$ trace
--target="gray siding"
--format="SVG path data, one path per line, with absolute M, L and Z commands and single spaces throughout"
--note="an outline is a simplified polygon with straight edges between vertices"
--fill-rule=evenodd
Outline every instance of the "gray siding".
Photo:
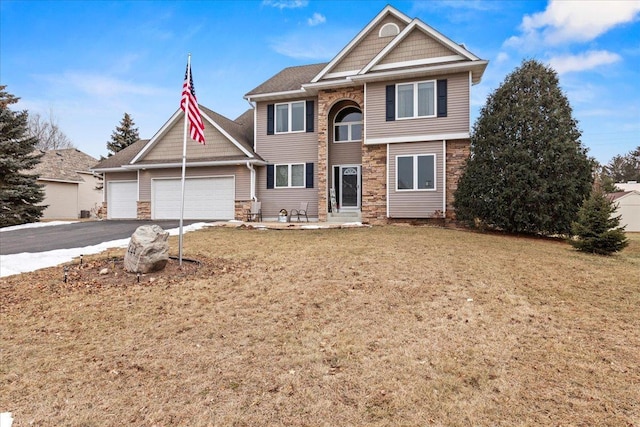
M 299 207 L 300 201 L 309 201 L 309 216 L 317 217 L 318 208 L 317 203 L 318 193 L 317 189 L 318 179 L 318 135 L 317 131 L 318 125 L 317 119 L 318 103 L 316 98 L 311 98 L 314 102 L 314 132 L 305 132 L 267 135 L 267 105 L 274 102 L 258 102 L 257 107 L 257 123 L 256 152 L 266 161 L 271 164 L 310 163 L 314 163 L 314 188 L 309 189 L 303 188 L 282 188 L 266 189 L 266 167 L 257 168 L 256 196 L 262 203 L 263 218 L 276 218 L 281 209 L 291 210 Z M 295 101 L 303 99 L 293 99 L 288 101 Z
M 411 33 L 394 48 L 379 64 L 385 64 L 429 58 L 433 58 L 453 55 L 457 54 L 417 28 L 414 28 Z
M 261 102 L 257 103 L 256 153 L 269 163 L 288 163 L 317 162 L 318 156 L 318 132 L 317 134 L 318 123 L 317 119 L 318 105 L 317 98 L 304 98 L 278 102 L 286 102 L 306 100 L 314 100 L 314 132 L 301 132 L 267 135 L 267 105 L 275 102 Z
M 437 142 L 428 142 L 389 144 L 388 169 L 389 176 L 388 201 L 389 217 L 394 218 L 424 218 L 433 216 L 436 210 L 444 211 L 443 202 L 444 184 L 444 157 L 442 140 Z M 436 191 L 396 191 L 396 155 L 415 155 L 417 154 L 436 154 Z
M 400 32 L 406 27 L 405 23 L 393 16 L 387 16 L 366 35 L 344 58 L 329 71 L 330 73 L 359 70 L 369 63 L 376 55 L 394 39 L 394 37 L 379 37 L 379 31 L 381 27 L 388 23 L 394 23 L 398 25 Z
M 219 131 L 208 122 L 205 122 L 205 134 L 206 144 L 202 145 L 193 140 L 187 135 L 187 158 L 190 160 L 201 158 L 205 158 L 243 155 L 242 151 L 231 142 Z M 174 162 L 178 159 L 182 159 L 184 135 L 184 122 L 180 120 L 162 136 L 162 137 L 143 157 L 142 161 L 169 161 Z
M 289 212 L 292 209 L 298 209 L 301 202 L 309 201 L 308 212 L 308 217 L 318 218 L 318 170 L 317 159 L 314 163 L 314 188 L 309 189 L 305 188 L 282 188 L 266 189 L 266 167 L 257 168 L 257 187 L 256 192 L 258 200 L 262 202 L 262 209 L 264 220 L 277 218 L 278 214 L 281 209 L 285 209 Z
M 367 84 L 366 88 L 365 115 L 366 138 L 391 138 L 399 135 L 413 137 L 423 137 L 427 140 L 429 135 L 469 132 L 470 128 L 470 85 L 468 72 L 444 76 L 437 76 L 414 80 L 407 80 Z M 385 88 L 387 84 L 427 80 L 436 80 L 443 78 L 447 78 L 448 106 L 448 117 L 421 118 L 386 121 Z
M 235 196 L 236 200 L 248 200 L 250 197 L 250 172 L 248 168 L 242 164 L 238 166 L 232 166 L 187 168 L 185 173 L 186 177 L 204 177 L 227 176 L 235 176 Z M 151 180 L 157 178 L 181 178 L 181 168 L 173 168 L 171 169 L 149 169 L 140 171 L 139 192 L 139 201 L 151 201 Z

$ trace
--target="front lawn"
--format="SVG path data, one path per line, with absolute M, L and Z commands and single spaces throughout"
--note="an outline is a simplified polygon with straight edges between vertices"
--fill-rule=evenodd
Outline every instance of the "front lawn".
M 427 227 L 389 226 L 364 229 L 300 230 L 266 230 L 212 228 L 185 235 L 185 256 L 203 261 L 199 268 L 142 277 L 140 283 L 113 263 L 107 276 L 91 276 L 89 267 L 106 265 L 125 254 L 123 249 L 85 258 L 85 270 L 73 265 L 64 284 L 62 266 L 0 279 L 0 412 L 12 412 L 17 426 L 171 426 L 325 426 L 517 426 L 541 425 L 640 426 L 640 234 L 632 234 L 629 248 L 610 258 L 579 253 L 563 242 L 475 233 Z M 173 252 L 177 252 L 177 238 L 171 238 Z

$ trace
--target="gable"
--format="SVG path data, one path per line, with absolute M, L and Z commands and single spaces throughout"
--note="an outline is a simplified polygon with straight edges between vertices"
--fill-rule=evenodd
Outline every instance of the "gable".
M 380 66 L 401 63 L 411 61 L 419 61 L 425 59 L 455 57 L 462 59 L 458 54 L 416 27 L 377 64 L 380 64 L 372 69 L 381 68 L 387 68 Z
M 244 153 L 236 146 L 223 134 L 209 123 L 205 123 L 205 135 L 206 145 L 201 145 L 187 137 L 187 158 L 191 161 L 199 159 L 205 159 L 244 156 Z M 146 154 L 139 160 L 142 162 L 174 162 L 182 159 L 184 131 L 184 124 L 182 120 L 176 120 L 170 128 L 160 137 Z M 184 117 L 183 113 L 179 117 Z
M 401 32 L 407 25 L 407 24 L 395 16 L 389 14 L 376 25 L 372 27 L 359 43 L 354 46 L 333 68 L 329 70 L 325 78 L 330 78 L 332 74 L 352 71 L 355 74 L 366 65 L 383 49 L 394 39 L 394 36 L 380 36 L 380 30 L 387 24 L 396 24 Z

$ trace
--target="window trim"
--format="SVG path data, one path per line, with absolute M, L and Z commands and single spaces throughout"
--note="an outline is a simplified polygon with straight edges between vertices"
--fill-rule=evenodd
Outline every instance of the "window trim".
M 395 120 L 408 120 L 424 118 L 437 118 L 438 103 L 438 95 L 437 80 L 424 80 L 420 81 L 397 83 L 395 86 Z M 419 108 L 418 99 L 418 85 L 423 83 L 431 83 L 433 86 L 433 95 L 432 99 L 433 103 L 433 115 L 418 115 Z M 400 117 L 398 112 L 400 104 L 398 91 L 400 85 L 413 85 L 413 116 Z
M 274 104 L 274 134 L 302 133 L 306 132 L 306 123 L 307 119 L 306 114 L 307 109 L 305 100 L 301 100 L 299 101 L 294 101 L 282 103 L 278 103 Z M 293 116 L 292 112 L 294 112 L 292 108 L 293 104 L 302 104 L 303 111 L 302 118 L 302 126 L 300 130 L 292 130 Z M 277 131 L 278 117 L 278 107 L 283 105 L 287 105 L 287 127 L 287 131 Z
M 306 163 L 282 163 L 278 164 L 274 164 L 273 171 L 273 177 L 274 189 L 300 188 L 306 188 Z M 292 166 L 298 166 L 302 165 L 303 170 L 302 177 L 302 185 L 292 186 Z M 287 166 L 288 171 L 287 180 L 287 186 L 279 186 L 277 182 L 277 171 L 279 166 Z
M 350 108 L 354 108 L 360 110 L 359 108 L 352 105 L 347 105 L 339 110 L 335 115 L 333 121 L 333 143 L 341 144 L 344 143 L 361 142 L 363 138 L 357 139 L 352 139 L 352 125 L 362 125 L 361 136 L 364 131 L 364 116 L 361 110 L 360 113 L 363 119 L 361 121 L 353 122 L 336 122 L 336 119 L 341 112 L 346 109 Z M 336 140 L 335 135 L 335 131 L 337 126 L 343 126 L 348 125 L 348 140 Z
M 399 154 L 395 156 L 395 191 L 400 192 L 433 192 L 437 191 L 437 157 L 435 153 L 430 153 L 428 154 Z M 433 157 L 433 188 L 417 188 L 418 184 L 418 157 Z M 402 189 L 398 188 L 399 183 L 398 174 L 399 170 L 398 166 L 399 158 L 406 158 L 410 156 L 413 160 L 413 188 L 409 189 Z

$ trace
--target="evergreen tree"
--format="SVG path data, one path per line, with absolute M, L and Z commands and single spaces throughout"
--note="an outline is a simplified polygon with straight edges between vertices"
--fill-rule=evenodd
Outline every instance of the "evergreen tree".
M 623 156 L 619 155 L 614 156 L 607 166 L 604 168 L 607 175 L 616 183 L 624 183 L 628 181 L 640 181 L 640 145 L 634 150 L 632 150 Z
M 111 141 L 107 142 L 107 148 L 109 151 L 108 155 L 109 157 L 139 140 L 138 128 L 134 127 L 135 124 L 129 114 L 125 112 L 124 116 L 119 125 L 113 133 L 112 131 Z
M 458 219 L 471 224 L 478 221 L 485 226 L 510 232 L 549 235 L 557 234 L 568 235 L 583 200 L 590 194 L 592 164 L 580 142 L 581 135 L 567 98 L 561 91 L 556 72 L 534 60 L 528 60 L 506 77 L 501 86 L 489 96 L 473 128 L 471 139 L 471 155 L 458 185 L 454 204 Z
M 40 218 L 46 206 L 36 206 L 36 204 L 42 202 L 44 198 L 44 192 L 41 185 L 37 184 L 37 175 L 27 173 L 38 164 L 43 154 L 35 149 L 39 139 L 33 137 L 29 137 L 27 128 L 28 118 L 28 111 L 14 112 L 8 107 L 20 99 L 5 91 L 6 86 L 0 84 L 0 227 L 35 222 Z
M 570 240 L 571 245 L 581 251 L 604 255 L 608 255 L 623 249 L 628 245 L 628 240 L 624 233 L 624 227 L 620 227 L 620 216 L 613 216 L 616 207 L 606 196 L 602 191 L 595 190 L 582 206 L 579 211 L 577 221 L 572 224 L 572 231 L 576 237 Z

